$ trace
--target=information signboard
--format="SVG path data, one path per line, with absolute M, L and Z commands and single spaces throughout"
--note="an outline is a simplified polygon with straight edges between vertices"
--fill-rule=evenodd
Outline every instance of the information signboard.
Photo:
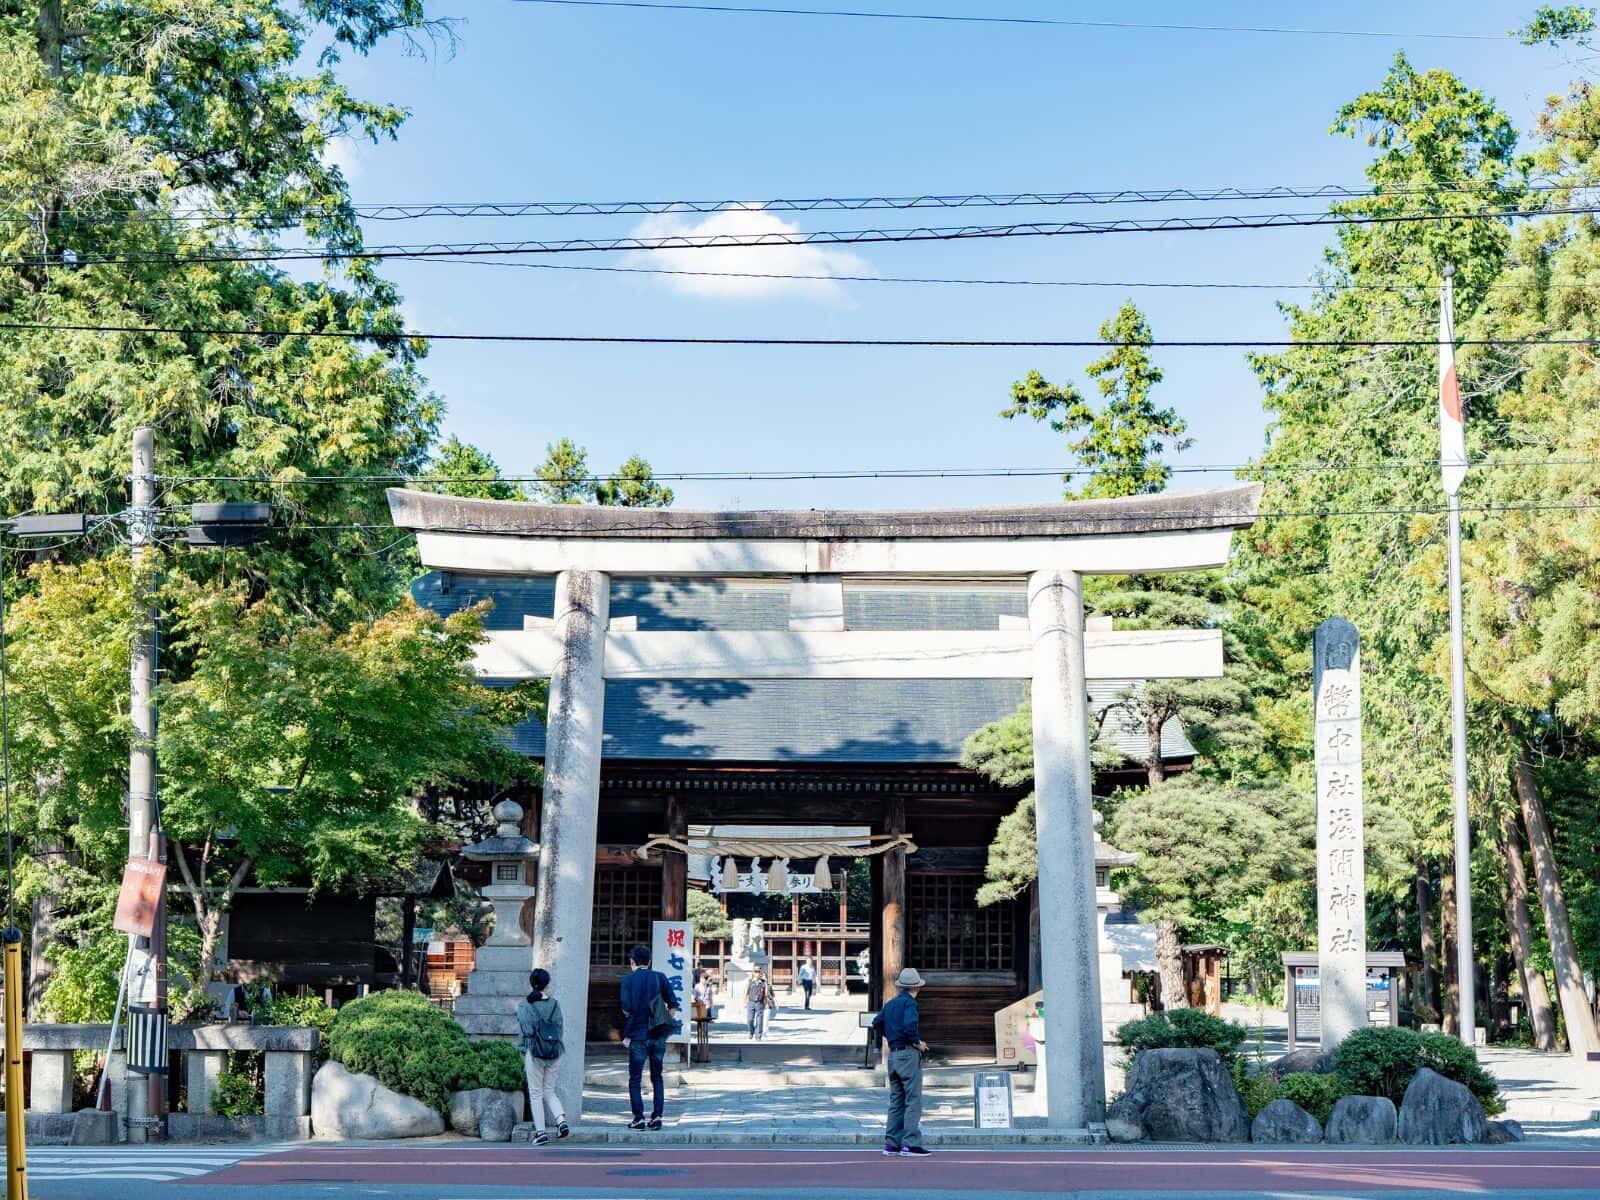
M 1013 1124 L 1012 1081 L 1010 1072 L 978 1072 L 974 1074 L 974 1104 L 975 1126 L 981 1129 L 1010 1129 Z
M 667 1039 L 668 1043 L 686 1044 L 690 1041 L 689 1005 L 692 989 L 692 949 L 694 942 L 690 923 L 678 921 L 654 921 L 652 928 L 652 966 L 664 974 L 677 1000 L 677 1010 L 674 1015 L 672 1032 Z

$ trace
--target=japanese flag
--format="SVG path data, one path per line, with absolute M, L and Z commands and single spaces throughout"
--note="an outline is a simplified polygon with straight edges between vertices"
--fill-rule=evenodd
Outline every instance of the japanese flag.
M 1448 281 L 1441 290 L 1439 349 L 1439 385 L 1440 461 L 1443 486 L 1448 495 L 1456 495 L 1467 470 L 1464 415 L 1454 358 L 1453 303 L 1452 291 Z

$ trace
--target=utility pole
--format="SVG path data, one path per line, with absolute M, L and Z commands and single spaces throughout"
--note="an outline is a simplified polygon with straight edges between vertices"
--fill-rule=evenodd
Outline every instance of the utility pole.
M 129 532 L 134 600 L 130 677 L 130 744 L 127 805 L 129 831 L 128 860 L 115 926 L 130 935 L 117 1016 L 127 998 L 127 1063 L 130 1074 L 145 1078 L 144 1087 L 130 1083 L 126 1098 L 129 1141 L 140 1142 L 165 1138 L 167 1127 L 167 970 L 165 876 L 166 848 L 159 803 L 155 693 L 159 644 L 159 620 L 154 549 L 164 530 L 156 503 L 155 438 L 153 428 L 139 427 L 133 434 L 130 505 L 124 510 L 93 521 L 84 513 L 42 514 L 0 520 L 0 535 L 24 538 L 82 538 L 105 523 L 121 523 Z M 195 548 L 241 546 L 256 542 L 271 519 L 271 506 L 257 503 L 219 502 L 191 504 L 185 542 Z M 104 1108 L 114 1107 L 106 1071 L 97 1090 L 97 1103 Z M 116 1047 L 118 1024 L 114 1017 L 106 1064 Z M 139 895 L 142 876 L 154 893 L 149 904 Z
M 1457 959 L 1459 1036 L 1469 1047 L 1476 1041 L 1471 865 L 1466 714 L 1459 488 L 1467 469 L 1463 407 L 1454 363 L 1453 298 L 1454 266 L 1445 265 L 1440 298 L 1440 387 L 1441 477 L 1447 500 L 1448 536 L 1448 581 L 1451 634 L 1455 903 L 1457 911 Z
M 129 859 L 165 860 L 157 786 L 155 689 L 157 662 L 157 611 L 154 570 L 149 548 L 157 532 L 156 483 L 154 468 L 155 431 L 141 426 L 133 434 L 130 507 L 126 515 L 130 539 L 134 609 L 130 686 L 131 736 L 128 783 Z M 134 964 L 129 993 L 129 1071 L 145 1077 L 146 1087 L 129 1087 L 129 1140 L 136 1143 L 165 1137 L 166 1089 L 166 1000 L 165 887 L 157 902 L 154 928 L 148 939 L 134 937 L 129 956 Z

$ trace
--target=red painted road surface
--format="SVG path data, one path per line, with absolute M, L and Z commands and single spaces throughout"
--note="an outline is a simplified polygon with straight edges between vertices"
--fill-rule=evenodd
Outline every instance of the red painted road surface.
M 1273 1190 L 1301 1192 L 1429 1189 L 1491 1195 L 1504 1190 L 1600 1190 L 1600 1151 L 1501 1150 L 1261 1151 L 1059 1150 L 947 1150 L 923 1160 L 887 1159 L 874 1150 L 760 1150 L 583 1148 L 437 1148 L 309 1148 L 246 1160 L 219 1172 L 186 1181 L 214 1186 L 328 1183 L 419 1184 L 514 1187 L 535 1181 L 544 1196 L 566 1189 L 684 1189 L 747 1188 L 781 1170 L 784 1178 L 803 1179 L 808 1192 L 832 1188 L 1003 1191 L 1064 1194 L 1102 1190 L 1160 1192 Z

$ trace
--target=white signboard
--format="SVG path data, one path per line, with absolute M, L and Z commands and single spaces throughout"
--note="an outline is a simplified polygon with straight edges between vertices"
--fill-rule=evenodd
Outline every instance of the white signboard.
M 821 890 L 815 884 L 815 872 L 785 872 L 785 885 L 781 892 L 769 892 L 769 870 L 764 867 L 758 871 L 737 871 L 738 887 L 731 889 L 724 887 L 720 870 L 713 872 L 710 884 L 712 893 L 719 894 L 820 894 Z
M 974 1075 L 974 1107 L 976 1127 L 982 1129 L 1008 1129 L 1012 1127 L 1013 1121 L 1011 1076 L 1009 1072 L 981 1072 Z
M 690 923 L 679 921 L 654 921 L 652 928 L 652 967 L 665 975 L 678 1003 L 672 1032 L 666 1040 L 670 1043 L 686 1044 L 690 1041 L 689 1024 L 693 966 L 692 959 L 693 935 Z

